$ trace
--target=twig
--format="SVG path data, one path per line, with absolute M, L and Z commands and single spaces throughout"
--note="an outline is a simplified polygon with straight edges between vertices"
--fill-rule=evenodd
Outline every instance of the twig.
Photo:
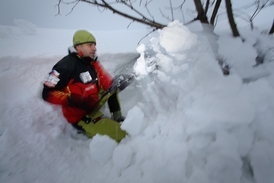
M 146 1 L 145 5 L 144 5 L 146 9 L 147 12 L 152 19 L 153 21 L 154 19 L 154 17 L 151 13 L 148 8 L 148 4 L 152 1 L 147 2 L 149 1 Z
M 57 6 L 58 10 L 56 15 L 54 16 L 60 15 L 60 8 L 61 0 L 59 0 L 57 5 L 55 7 Z
M 155 27 L 152 31 L 147 34 L 142 38 L 141 39 L 137 44 L 138 46 L 140 42 L 149 35 L 153 32 L 157 30 Z
M 166 17 L 160 8 L 159 10 L 162 16 L 163 17 L 169 21 L 174 21 L 171 19 L 167 16 Z
M 80 1 L 77 1 L 71 9 L 71 11 L 67 14 L 66 15 L 66 16 L 70 14 L 78 4 Z
M 174 21 L 174 16 L 173 11 L 172 2 L 173 1 L 169 0 L 171 13 L 172 17 L 172 21 Z

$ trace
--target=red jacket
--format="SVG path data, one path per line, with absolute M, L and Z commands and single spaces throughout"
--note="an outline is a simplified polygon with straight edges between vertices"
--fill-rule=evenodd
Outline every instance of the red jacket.
M 74 53 L 68 55 L 63 58 L 56 64 L 54 66 L 52 70 L 49 74 L 44 83 L 44 87 L 42 95 L 43 99 L 53 104 L 57 104 L 62 105 L 63 114 L 69 123 L 74 123 L 80 121 L 87 113 L 86 111 L 80 108 L 73 107 L 68 104 L 67 100 L 71 93 L 76 93 L 81 95 L 84 97 L 90 96 L 94 97 L 98 102 L 99 98 L 99 93 L 107 89 L 111 86 L 113 77 L 106 71 L 99 62 L 88 57 L 81 58 L 78 54 Z M 114 112 L 120 110 L 118 99 L 111 100 L 115 103 L 110 105 L 111 112 Z

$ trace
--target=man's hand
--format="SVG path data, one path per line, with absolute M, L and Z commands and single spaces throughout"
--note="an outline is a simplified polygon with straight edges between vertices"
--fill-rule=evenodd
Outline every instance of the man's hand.
M 116 75 L 113 80 L 113 87 L 117 87 L 121 92 L 123 90 L 134 81 L 134 75 L 132 74 L 119 74 L 121 75 Z
M 121 75 L 116 75 L 113 80 L 112 83 L 111 87 L 110 87 L 106 90 L 103 92 L 102 92 L 101 96 L 100 101 L 105 97 L 108 95 L 112 95 L 114 93 L 118 91 L 122 91 L 123 90 L 134 81 L 135 75 L 133 74 L 119 74 Z

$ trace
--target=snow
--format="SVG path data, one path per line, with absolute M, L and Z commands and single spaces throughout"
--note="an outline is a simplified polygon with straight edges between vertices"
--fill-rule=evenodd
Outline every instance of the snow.
M 14 24 L 18 26 L 20 29 L 22 33 L 29 35 L 35 34 L 37 30 L 36 24 L 35 26 L 33 23 L 32 23 L 28 21 L 20 19 L 14 19 Z
M 113 152 L 113 160 L 114 166 L 117 166 L 119 168 L 124 169 L 128 167 L 132 158 L 133 152 L 133 150 L 131 148 L 124 144 L 120 144 L 122 145 L 116 147 Z
M 90 143 L 90 150 L 91 160 L 101 166 L 105 164 L 112 156 L 112 154 L 114 150 L 117 145 L 117 143 L 109 137 L 108 136 L 104 136 L 97 134 Z
M 19 182 L 123 182 L 167 183 L 171 182 L 206 183 L 274 183 L 274 141 L 273 137 L 274 125 L 274 94 L 273 35 L 266 35 L 257 30 L 252 31 L 241 27 L 241 33 L 245 38 L 244 42 L 239 38 L 232 38 L 227 31 L 217 33 L 218 54 L 230 67 L 230 75 L 224 76 L 215 58 L 214 51 L 209 44 L 213 39 L 208 40 L 209 31 L 203 34 L 199 23 L 195 23 L 188 27 L 183 26 L 179 21 L 173 21 L 165 28 L 154 33 L 141 42 L 139 46 L 135 44 L 145 35 L 144 31 L 132 31 L 94 32 L 98 45 L 99 60 L 112 75 L 135 72 L 137 80 L 120 93 L 122 111 L 126 118 L 121 127 L 128 132 L 128 136 L 119 143 L 106 136 L 98 135 L 91 139 L 79 134 L 66 122 L 59 107 L 44 102 L 41 98 L 42 82 L 53 65 L 67 53 L 67 49 L 71 44 L 74 30 L 38 29 L 30 35 L 18 27 L 0 26 L 0 87 L 0 182 L 12 183 Z M 265 56 L 265 63 L 256 63 L 257 54 Z M 108 116 L 109 114 L 106 107 L 101 110 Z
M 121 127 L 123 130 L 127 131 L 127 132 L 129 135 L 134 136 L 138 135 L 142 132 L 144 124 L 144 114 L 141 109 L 137 106 L 135 106 L 135 107 L 128 111 L 128 118 L 126 118 Z M 138 123 L 135 122 L 138 121 Z

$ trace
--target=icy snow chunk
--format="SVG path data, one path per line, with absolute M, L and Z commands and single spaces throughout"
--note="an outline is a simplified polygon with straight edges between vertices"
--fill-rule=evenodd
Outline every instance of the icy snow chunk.
M 249 84 L 244 86 L 244 90 L 249 90 L 245 92 L 247 93 L 248 91 L 251 95 L 251 101 L 257 106 L 255 106 L 259 113 L 263 113 L 268 110 L 269 106 L 269 104 L 273 104 L 274 102 L 274 94 L 273 89 L 269 84 L 266 79 L 262 78 L 254 82 L 249 83 Z
M 213 140 L 211 136 L 207 135 L 196 135 L 192 137 L 188 140 L 188 146 L 190 150 L 191 148 L 191 151 L 199 153 L 206 148 L 211 144 Z
M 134 72 L 136 75 L 137 76 L 143 76 L 148 74 L 146 63 L 145 57 L 144 54 L 144 50 L 142 49 L 145 49 L 144 45 L 140 45 L 137 49 L 140 54 L 140 56 L 135 63 L 133 67 Z
M 235 134 L 228 133 L 228 132 L 224 130 L 221 130 L 216 133 L 216 141 L 213 143 L 212 144 L 209 149 L 208 148 L 209 153 L 214 153 L 218 152 L 219 153 L 223 153 L 231 155 L 238 157 L 239 156 L 238 149 L 238 141 L 234 135 Z
M 274 120 L 274 115 L 273 113 L 274 109 L 273 107 L 269 107 L 267 111 L 261 112 L 260 116 L 258 116 L 257 115 L 256 120 L 258 123 L 256 126 L 256 134 L 258 138 L 266 140 L 269 142 L 274 144 L 273 132 L 274 130 L 274 125 L 273 118 Z
M 196 63 L 192 71 L 192 76 L 201 86 L 205 87 L 210 88 L 218 83 L 218 82 L 223 76 L 223 75 L 220 68 L 219 67 L 216 62 L 210 59 L 201 60 L 199 59 Z
M 241 157 L 246 157 L 249 152 L 251 148 L 253 143 L 254 135 L 253 131 L 249 128 L 250 127 L 245 125 L 241 127 L 238 127 L 232 130 L 233 135 L 234 134 L 238 141 L 238 151 Z
M 144 124 L 144 114 L 142 110 L 137 106 L 136 106 L 129 110 L 127 117 L 121 126 L 122 129 L 126 131 L 129 135 L 135 136 L 139 134 L 143 128 Z
M 167 52 L 172 53 L 172 54 L 181 53 L 194 47 L 198 44 L 197 36 L 189 31 L 190 30 L 178 21 L 174 21 L 169 24 L 168 27 L 163 28 L 161 33 L 160 36 L 160 44 Z
M 175 142 L 172 140 L 167 140 L 166 142 L 165 138 L 157 138 L 159 139 L 154 139 L 154 146 L 151 151 L 155 151 L 151 162 L 149 158 L 144 162 L 142 168 L 145 173 L 143 174 L 149 173 L 153 175 L 154 182 L 163 182 L 161 183 L 170 182 L 185 182 L 186 180 L 185 170 L 186 168 L 186 161 L 188 157 L 188 149 L 186 144 L 179 142 Z M 150 165 L 152 162 L 153 166 Z M 143 167 L 145 165 L 148 167 Z M 143 176 L 147 176 L 149 175 L 145 175 Z
M 122 144 L 118 145 L 114 150 L 113 155 L 113 161 L 114 165 L 115 165 L 120 168 L 123 169 L 129 166 L 133 153 L 133 150 L 128 146 L 124 144 Z
M 37 29 L 37 27 L 32 23 L 28 21 L 20 19 L 14 19 L 14 24 L 18 26 L 20 28 L 21 32 L 28 35 L 32 35 L 36 33 Z
M 117 182 L 122 183 L 138 183 L 143 182 L 141 178 L 142 177 L 142 173 L 139 166 L 135 164 L 136 165 L 133 165 L 124 170 L 119 178 Z
M 221 121 L 219 122 L 229 121 L 235 123 L 251 123 L 255 116 L 255 110 L 252 104 L 249 102 L 241 98 L 236 97 L 233 99 L 229 98 L 225 99 L 220 99 L 214 102 L 208 111 L 214 121 Z
M 156 165 L 154 166 L 157 167 L 155 171 L 155 176 L 153 177 L 154 181 L 153 182 L 161 183 L 174 182 L 186 182 L 185 169 L 185 154 L 182 154 L 181 157 L 175 157 L 169 156 L 172 157 L 168 161 L 164 161 L 162 164 Z
M 158 70 L 157 74 L 160 81 L 164 82 L 168 82 L 170 80 L 170 76 L 169 76 L 163 72 L 159 71 Z
M 138 164 L 144 161 L 149 158 L 150 158 L 151 154 L 151 144 L 147 141 L 149 141 L 149 139 L 143 136 L 139 136 L 133 139 L 133 143 L 131 143 L 131 147 L 135 153 L 134 159 L 136 164 Z
M 207 158 L 207 162 L 205 166 L 205 169 L 208 176 L 209 180 L 210 183 L 240 183 L 242 172 L 241 167 L 242 169 L 242 162 L 240 158 L 236 156 L 231 155 L 227 153 L 211 153 Z
M 213 91 L 216 96 L 223 97 L 234 96 L 239 95 L 239 94 L 241 90 L 242 85 L 242 81 L 240 77 L 239 76 L 235 74 L 228 75 L 230 76 L 220 78 L 217 82 L 212 88 L 211 90 Z
M 251 165 L 253 169 L 254 174 L 255 182 L 262 183 L 273 183 L 274 177 L 274 147 L 272 144 L 262 141 L 258 142 L 257 140 L 253 146 L 253 148 L 250 154 L 251 159 Z
M 138 53 L 143 54 L 145 52 L 146 48 L 144 44 L 142 44 L 136 49 Z
M 200 169 L 194 169 L 193 173 L 192 174 L 189 179 L 188 183 L 209 183 L 208 178 L 205 172 L 206 171 L 204 171 Z
M 248 124 L 252 122 L 255 116 L 255 109 L 253 105 L 248 101 L 240 97 L 229 97 L 221 99 L 217 99 L 212 96 L 205 96 L 201 99 L 197 99 L 190 108 L 186 110 L 186 116 L 189 121 L 192 121 L 192 125 L 189 126 L 188 131 L 189 133 L 196 131 L 205 130 L 206 127 L 208 131 L 209 130 L 217 130 L 218 126 L 223 125 L 224 123 L 231 126 L 236 125 L 244 124 Z
M 113 153 L 114 150 L 117 145 L 117 142 L 109 137 L 105 135 L 97 135 L 92 138 L 92 139 L 89 146 L 90 150 L 91 160 L 100 164 L 101 165 L 103 165 L 112 157 Z
M 205 167 L 207 173 L 210 181 L 208 182 L 217 183 L 232 183 L 230 182 L 236 183 L 240 183 L 240 179 L 242 174 L 242 161 L 238 152 L 238 141 L 234 135 L 226 131 L 222 130 L 216 133 L 216 141 L 211 145 L 207 151 L 210 155 L 206 158 L 207 160 Z
M 165 72 L 169 72 L 174 70 L 177 67 L 174 64 L 172 59 L 163 54 L 158 53 L 157 52 L 156 57 L 158 61 L 157 60 L 157 64 L 159 68 L 159 69 Z

